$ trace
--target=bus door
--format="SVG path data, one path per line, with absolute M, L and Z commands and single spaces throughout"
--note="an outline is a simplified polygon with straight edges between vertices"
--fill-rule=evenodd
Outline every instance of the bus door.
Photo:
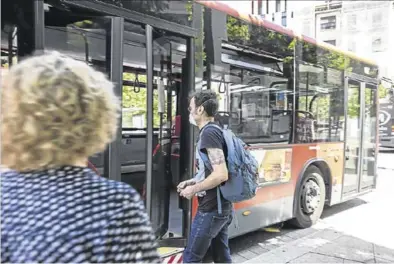
M 188 96 L 194 88 L 194 62 L 193 39 L 182 36 L 147 25 L 138 24 L 125 21 L 124 34 L 123 86 L 123 149 L 125 154 L 122 158 L 122 181 L 137 187 L 145 201 L 145 205 L 160 247 L 183 248 L 186 244 L 187 236 L 190 224 L 190 210 L 191 204 L 182 200 L 176 192 L 176 187 L 180 180 L 191 178 L 193 141 L 191 128 L 188 118 Z M 179 137 L 171 133 L 174 126 L 181 127 L 182 133 Z M 126 171 L 126 169 L 133 166 L 134 170 Z M 137 168 L 137 163 L 144 166 Z
M 346 114 L 346 124 L 344 173 L 343 186 L 343 198 L 371 189 L 375 186 L 376 172 L 377 125 L 377 85 L 371 81 L 360 80 L 355 78 L 346 77 L 347 90 L 345 88 L 347 105 Z
M 393 148 L 394 146 L 394 89 L 393 82 L 384 78 L 381 83 L 383 90 L 379 90 L 379 133 L 380 147 L 384 148 L 386 147 Z

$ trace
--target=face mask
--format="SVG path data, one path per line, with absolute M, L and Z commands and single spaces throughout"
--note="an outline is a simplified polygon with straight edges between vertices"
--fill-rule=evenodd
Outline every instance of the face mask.
M 189 116 L 189 120 L 190 124 L 195 125 L 193 126 L 197 126 L 196 122 L 192 114 L 190 112 Z

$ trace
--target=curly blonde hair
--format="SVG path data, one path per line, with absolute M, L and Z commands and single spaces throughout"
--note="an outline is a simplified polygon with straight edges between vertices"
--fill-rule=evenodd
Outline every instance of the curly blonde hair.
M 118 126 L 118 119 L 120 112 L 120 102 L 114 93 L 112 84 L 103 73 L 95 70 L 83 62 L 78 61 L 56 52 L 46 54 L 26 59 L 12 67 L 4 78 L 3 83 L 1 102 L 1 137 L 2 164 L 11 169 L 23 171 L 43 169 L 72 164 L 104 150 L 107 144 L 114 139 Z

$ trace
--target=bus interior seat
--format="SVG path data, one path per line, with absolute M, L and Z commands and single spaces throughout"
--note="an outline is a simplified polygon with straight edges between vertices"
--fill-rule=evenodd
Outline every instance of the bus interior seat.
M 272 133 L 277 134 L 289 134 L 291 130 L 292 115 L 290 114 L 286 114 L 286 115 L 282 112 L 274 112 L 273 110 L 272 115 L 273 115 L 272 124 Z
M 296 118 L 296 143 L 311 143 L 315 142 L 315 119 L 312 113 L 305 111 L 297 111 Z

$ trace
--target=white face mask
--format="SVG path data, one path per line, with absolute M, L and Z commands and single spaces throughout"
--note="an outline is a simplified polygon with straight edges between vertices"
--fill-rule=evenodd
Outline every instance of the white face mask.
M 189 115 L 189 120 L 190 124 L 195 125 L 193 126 L 197 126 L 196 122 L 192 114 L 190 112 Z

